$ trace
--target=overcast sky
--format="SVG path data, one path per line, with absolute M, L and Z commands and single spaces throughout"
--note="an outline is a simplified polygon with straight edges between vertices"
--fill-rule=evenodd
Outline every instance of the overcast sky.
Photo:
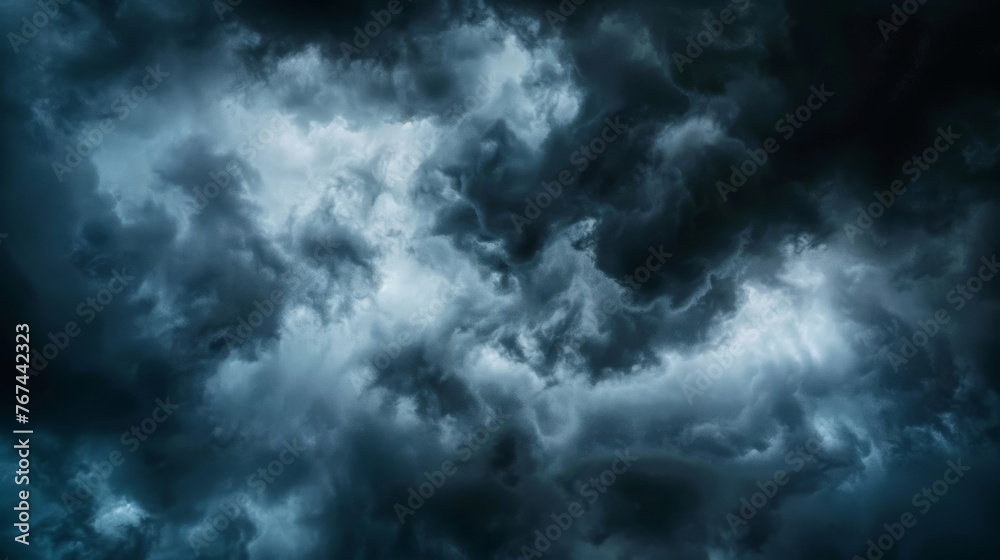
M 996 558 L 1000 522 L 999 277 L 1000 7 L 990 2 L 870 2 L 637 0 L 540 2 L 524 0 L 346 1 L 54 0 L 0 5 L 5 44 L 0 51 L 0 257 L 4 326 L 31 325 L 31 546 L 15 543 L 16 453 L 2 453 L 3 552 L 17 559 L 423 559 L 711 560 Z

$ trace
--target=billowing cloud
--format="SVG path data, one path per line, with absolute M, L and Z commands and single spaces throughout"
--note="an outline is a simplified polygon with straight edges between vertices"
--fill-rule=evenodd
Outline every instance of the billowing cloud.
M 31 325 L 30 547 L 15 542 L 20 529 L 8 522 L 4 550 L 16 558 L 398 558 L 403 559 L 612 558 L 994 558 L 993 530 L 1000 521 L 997 443 L 998 194 L 997 7 L 990 5 L 712 1 L 449 1 L 116 3 L 79 0 L 0 7 L 9 45 L 3 52 L 0 256 L 8 325 Z M 14 452 L 0 457 L 5 472 L 18 470 Z M 13 497 L 24 485 L 8 477 L 3 491 Z

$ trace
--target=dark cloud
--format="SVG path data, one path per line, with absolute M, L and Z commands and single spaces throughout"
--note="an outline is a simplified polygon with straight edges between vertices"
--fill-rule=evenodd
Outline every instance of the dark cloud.
M 628 1 L 614 4 L 509 0 L 418 2 L 348 2 L 130 3 L 78 0 L 66 4 L 24 44 L 1 51 L 0 277 L 8 326 L 30 323 L 32 354 L 31 548 L 14 543 L 12 525 L 4 532 L 4 553 L 17 558 L 515 558 L 576 501 L 585 507 L 543 553 L 548 558 L 839 558 L 859 556 L 907 511 L 917 520 L 885 558 L 994 558 L 997 509 L 997 270 L 998 45 L 993 28 L 1000 12 L 989 3 L 924 4 L 889 33 L 893 3 Z M 959 460 L 971 468 L 924 512 L 918 497 Z M 781 470 L 789 477 L 750 519 L 739 510 Z M 587 494 L 621 454 L 638 458 L 591 502 Z M 17 33 L 38 4 L 0 9 L 2 28 Z M 777 144 L 734 191 L 719 191 L 771 141 Z M 142 85 L 152 66 L 168 73 L 124 111 L 120 99 Z M 736 16 L 693 55 L 692 43 L 728 8 Z M 164 398 L 179 406 L 165 421 L 144 424 Z M 795 454 L 809 441 L 821 449 L 799 468 Z M 834 93 L 804 115 L 818 87 Z M 434 490 L 414 508 L 410 489 Z M 93 142 L 104 118 L 115 126 Z M 415 510 L 400 524 L 398 504 Z

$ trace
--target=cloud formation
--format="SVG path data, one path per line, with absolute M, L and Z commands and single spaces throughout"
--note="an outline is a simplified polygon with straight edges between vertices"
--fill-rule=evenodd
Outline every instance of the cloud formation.
M 889 558 L 995 558 L 998 509 L 998 285 L 988 279 L 998 249 L 999 48 L 994 29 L 1000 10 L 990 3 L 924 4 L 891 32 L 892 2 L 573 1 L 480 0 L 428 2 L 113 2 L 74 0 L 0 7 L 9 45 L 3 51 L 0 275 L 9 324 L 31 324 L 34 413 L 31 546 L 3 545 L 17 558 L 214 558 L 587 559 L 873 558 L 868 546 L 910 511 L 916 523 L 882 552 Z M 125 433 L 168 397 L 178 408 L 120 464 L 103 468 Z M 933 486 L 952 461 L 970 467 L 943 495 Z M 49 3 L 59 7 L 35 33 L 23 28 Z M 0 463 L 10 473 L 17 459 L 6 453 Z

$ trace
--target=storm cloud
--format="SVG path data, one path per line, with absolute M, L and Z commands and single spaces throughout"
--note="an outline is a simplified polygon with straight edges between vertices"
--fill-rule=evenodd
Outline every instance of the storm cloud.
M 439 0 L 126 2 L 43 0 L 2 6 L 0 245 L 5 327 L 31 325 L 31 484 L 14 483 L 16 452 L 4 452 L 5 553 L 13 558 L 174 560 L 192 558 L 575 559 L 995 558 L 1000 520 L 1000 378 L 995 327 L 1000 321 L 998 153 L 1000 149 L 1000 6 L 986 2 L 620 1 Z M 15 541 L 15 497 L 30 488 L 30 547 Z

